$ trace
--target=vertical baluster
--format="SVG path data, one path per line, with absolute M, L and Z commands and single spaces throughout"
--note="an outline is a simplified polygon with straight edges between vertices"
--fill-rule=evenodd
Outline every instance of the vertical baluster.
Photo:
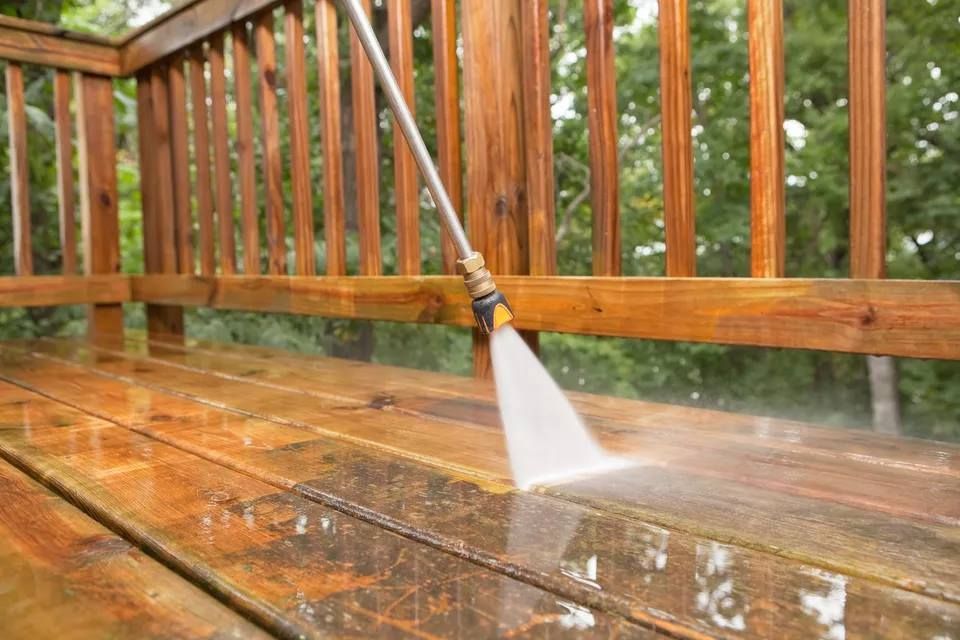
M 885 70 L 885 0 L 849 0 L 849 72 L 850 166 L 850 276 L 854 278 L 881 278 L 885 276 L 886 229 L 885 214 L 886 157 Z
M 345 225 L 341 129 L 339 66 L 336 8 L 333 0 L 317 0 L 315 4 L 318 60 L 318 82 L 324 162 L 324 220 L 327 268 L 327 275 L 346 275 Z
M 240 186 L 241 217 L 242 225 L 242 241 L 244 257 L 244 273 L 251 275 L 260 273 L 260 243 L 256 189 L 256 175 L 253 124 L 253 97 L 250 67 L 250 53 L 248 35 L 245 21 L 233 24 L 232 32 L 233 66 L 237 137 L 235 145 Z
M 527 0 L 522 3 L 523 85 L 524 129 L 526 156 L 530 275 L 556 275 L 555 217 L 552 120 L 549 101 L 550 93 L 549 27 L 547 0 Z
M 397 254 L 398 272 L 403 275 L 416 275 L 420 273 L 420 244 L 418 178 L 417 171 L 408 143 L 394 122 L 393 135 L 394 152 L 395 198 L 397 221 Z M 415 113 L 415 101 L 413 75 L 413 45 L 410 3 L 406 0 L 388 0 L 388 19 L 389 49 L 391 66 L 410 109 Z
M 203 45 L 199 44 L 190 53 L 189 60 L 193 129 L 194 155 L 196 170 L 196 189 L 199 238 L 200 271 L 203 276 L 211 276 L 215 274 L 216 266 L 213 203 L 210 166 L 210 150 L 206 82 L 204 74 L 205 60 Z
M 753 277 L 783 277 L 785 270 L 785 236 L 784 137 L 783 133 L 784 103 L 783 10 L 782 0 L 749 0 L 748 5 L 748 39 L 750 82 L 750 166 L 751 192 L 751 273 Z
M 210 65 L 211 83 L 212 134 L 213 138 L 216 208 L 219 237 L 219 249 L 220 267 L 222 274 L 229 275 L 236 273 L 236 263 L 233 215 L 233 199 L 231 183 L 226 95 L 223 33 L 217 32 L 210 37 L 208 59 Z
M 474 245 L 484 256 L 493 274 L 529 274 L 526 154 L 524 143 L 524 90 L 522 74 L 521 3 L 510 0 L 464 0 L 461 5 L 463 14 L 465 123 L 467 158 L 467 193 L 470 229 Z M 487 378 L 491 374 L 488 340 L 475 334 L 474 345 L 474 374 Z M 536 333 L 525 336 L 536 347 Z
M 312 191 L 310 171 L 310 161 L 308 109 L 308 100 L 306 80 L 302 0 L 288 0 L 285 6 L 285 14 L 287 98 L 289 110 L 291 167 L 295 258 L 295 273 L 299 275 L 315 275 L 315 265 Z
M 455 12 L 456 0 L 432 0 L 432 27 L 434 43 L 433 51 L 436 81 L 436 121 L 439 173 L 453 205 L 463 221 L 462 172 L 459 89 L 458 82 L 457 38 Z M 449 274 L 455 273 L 457 255 L 452 240 L 446 232 L 442 231 L 442 249 L 443 271 Z
M 102 76 L 77 74 L 78 136 L 80 175 L 81 217 L 83 236 L 84 274 L 89 275 L 119 273 L 121 265 L 119 239 L 118 190 L 112 79 Z M 98 304 L 88 306 L 88 335 L 95 341 L 107 336 L 114 337 L 123 332 L 123 313 L 121 304 Z
M 254 34 L 259 75 L 261 131 L 263 140 L 263 170 L 266 193 L 267 238 L 268 250 L 268 274 L 287 274 L 286 255 L 282 171 L 276 89 L 277 83 L 276 54 L 272 12 L 268 10 L 260 14 L 255 21 Z
M 620 276 L 621 266 L 619 210 L 619 190 L 616 85 L 613 42 L 613 0 L 584 0 L 584 22 L 586 33 L 588 116 L 593 228 L 593 274 L 597 276 Z
M 663 186 L 666 248 L 666 275 L 673 277 L 694 276 L 696 272 L 696 246 L 694 212 L 693 155 L 691 129 L 691 111 L 692 107 L 690 61 L 690 36 L 688 22 L 688 0 L 659 0 L 659 17 Z
M 61 247 L 63 273 L 69 275 L 76 273 L 75 196 L 74 186 L 72 128 L 72 118 L 70 110 L 71 82 L 69 71 L 56 70 L 54 77 L 54 103 L 58 201 L 59 236 Z
M 170 134 L 176 250 L 177 254 L 177 272 L 184 274 L 193 274 L 195 270 L 193 258 L 191 195 L 186 94 L 186 85 L 183 54 L 175 54 L 169 63 L 168 86 L 170 125 Z
M 8 61 L 6 68 L 6 84 L 8 117 L 10 170 L 15 271 L 17 275 L 33 275 L 33 264 L 31 244 L 30 205 L 27 147 L 27 127 L 25 110 L 23 76 L 22 69 L 19 63 Z
M 382 270 L 380 222 L 379 168 L 377 142 L 378 123 L 375 102 L 373 70 L 351 25 L 350 32 L 351 86 L 353 103 L 356 173 L 357 220 L 360 250 L 360 272 L 364 275 L 380 275 Z M 362 0 L 366 13 L 370 15 L 370 0 Z

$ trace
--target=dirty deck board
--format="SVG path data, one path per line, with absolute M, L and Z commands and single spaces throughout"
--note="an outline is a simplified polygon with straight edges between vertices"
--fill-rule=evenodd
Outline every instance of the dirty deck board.
M 61 637 L 98 639 L 103 638 L 268 638 L 267 634 L 103 526 L 11 465 L 0 459 L 0 583 L 0 636 L 8 640 Z
M 547 592 L 405 538 L 164 443 L 4 382 L 0 387 L 0 455 L 33 474 L 130 539 L 274 633 L 285 637 L 357 636 L 416 637 L 527 632 L 558 637 L 574 634 L 585 619 L 598 636 L 650 637 L 654 634 L 621 618 L 562 601 Z
M 494 569 L 522 577 L 569 598 L 617 612 L 685 636 L 719 633 L 739 615 L 745 626 L 736 636 L 761 637 L 775 629 L 799 637 L 819 636 L 826 630 L 818 612 L 802 604 L 812 596 L 827 597 L 842 583 L 847 610 L 856 613 L 845 622 L 850 634 L 869 633 L 879 610 L 891 616 L 884 632 L 908 635 L 918 628 L 934 634 L 950 627 L 958 606 L 741 548 L 623 518 L 543 496 L 516 492 L 496 481 L 480 481 L 331 438 L 317 436 L 304 429 L 244 417 L 108 377 L 75 375 L 76 368 L 41 357 L 18 356 L 9 349 L 3 352 L 2 372 L 17 384 L 42 387 L 51 397 L 259 478 L 281 488 L 289 488 L 314 501 L 326 503 Z M 729 579 L 733 585 L 727 594 L 721 585 Z M 543 545 L 547 531 L 553 544 Z
M 708 447 L 699 452 L 696 438 L 660 447 L 657 436 L 648 436 L 621 422 L 610 438 L 601 423 L 600 439 L 615 449 L 632 451 L 666 459 L 666 466 L 646 466 L 618 476 L 616 482 L 552 488 L 547 492 L 571 501 L 724 542 L 784 556 L 841 573 L 864 577 L 960 603 L 956 576 L 960 574 L 960 531 L 955 523 L 957 481 L 952 476 L 912 474 L 894 464 L 880 465 L 848 462 L 831 471 L 828 465 L 806 471 L 784 452 L 744 454 L 739 444 L 717 451 Z M 384 385 L 383 377 L 368 371 L 338 381 L 314 382 L 310 368 L 283 367 L 265 361 L 245 368 L 250 375 L 215 375 L 175 363 L 177 352 L 156 344 L 148 347 L 136 339 L 116 344 L 115 349 L 91 348 L 77 342 L 44 340 L 30 344 L 35 351 L 82 364 L 128 381 L 204 401 L 248 415 L 387 450 L 482 479 L 505 481 L 508 474 L 502 437 L 494 425 L 471 421 L 469 410 L 458 419 L 431 420 L 397 411 L 382 411 L 375 398 L 361 403 L 349 397 L 351 383 L 362 377 Z M 957 448 L 934 443 L 913 443 L 949 455 Z M 192 350 L 186 354 L 194 366 L 212 359 Z M 924 540 L 922 548 L 906 550 L 903 540 Z M 818 476 L 832 472 L 835 476 L 817 488 Z M 270 383 L 256 380 L 259 371 L 267 371 Z M 302 387 L 313 384 L 316 390 L 306 393 Z M 727 466 L 726 477 L 714 471 Z

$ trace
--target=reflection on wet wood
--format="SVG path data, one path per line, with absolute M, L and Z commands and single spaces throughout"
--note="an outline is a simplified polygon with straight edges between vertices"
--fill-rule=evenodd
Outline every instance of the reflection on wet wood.
M 869 635 L 879 619 L 862 612 L 896 612 L 885 618 L 885 635 L 937 634 L 949 629 L 958 607 L 835 571 L 829 571 L 725 543 L 740 536 L 700 536 L 641 522 L 672 517 L 674 527 L 690 529 L 691 513 L 719 483 L 669 469 L 648 471 L 653 479 L 660 473 L 693 482 L 696 490 L 678 500 L 676 486 L 630 475 L 621 484 L 601 483 L 598 489 L 630 489 L 627 497 L 613 493 L 614 506 L 604 504 L 595 487 L 564 488 L 569 500 L 593 502 L 630 516 L 626 519 L 550 497 L 513 492 L 502 481 L 465 476 L 441 467 L 426 466 L 337 439 L 316 436 L 314 426 L 361 420 L 412 436 L 429 423 L 423 418 L 385 409 L 405 403 L 401 381 L 386 374 L 370 379 L 394 388 L 394 392 L 364 404 L 344 396 L 335 407 L 319 396 L 295 399 L 296 388 L 284 392 L 287 406 L 317 404 L 312 425 L 283 424 L 247 418 L 139 385 L 199 391 L 204 375 L 131 356 L 81 349 L 61 343 L 39 343 L 36 348 L 92 365 L 108 376 L 123 376 L 130 383 L 108 377 L 70 375 L 77 367 L 45 357 L 27 357 L 5 348 L 0 372 L 17 383 L 37 387 L 53 397 L 268 482 L 499 571 L 505 572 L 569 598 L 689 637 L 698 634 L 761 637 L 772 628 L 797 637 L 823 636 L 838 624 L 854 635 Z M 292 356 L 267 357 L 255 350 L 236 349 L 245 355 L 247 378 L 265 378 L 253 385 L 207 374 L 205 380 L 219 403 L 231 388 L 251 398 L 264 386 L 270 393 L 311 380 L 314 368 L 303 366 L 295 381 L 277 362 Z M 940 554 L 946 568 L 934 577 L 940 583 L 956 581 L 948 573 L 957 549 L 918 524 L 897 519 L 872 532 L 892 545 L 897 536 L 922 541 L 911 557 L 919 563 L 916 577 L 929 570 L 929 557 Z M 806 517 L 826 557 L 851 539 L 834 543 L 817 537 L 832 521 L 855 525 L 851 535 L 862 540 L 874 514 L 817 505 L 817 511 L 783 513 L 788 533 L 798 517 Z M 183 367 L 218 366 L 241 360 L 203 351 L 151 346 L 151 354 Z M 742 487 L 736 487 L 711 510 L 740 526 L 745 518 L 728 515 L 746 498 L 751 508 L 767 507 L 766 527 L 782 505 L 758 502 Z M 492 433 L 485 413 L 475 409 L 469 429 L 481 435 Z M 857 565 L 867 555 L 840 558 L 853 573 L 875 575 L 875 567 Z M 271 413 L 281 411 L 280 396 L 256 396 Z M 342 385 L 353 383 L 350 363 L 314 360 L 339 365 Z M 703 529 L 711 533 L 719 517 L 705 513 Z M 843 619 L 843 609 L 860 612 L 855 621 Z M 455 429 L 453 417 L 445 416 L 442 427 Z M 137 340 L 129 340 L 130 352 L 138 351 Z M 695 505 L 662 504 L 669 499 Z M 630 498 L 652 494 L 650 501 Z M 784 509 L 802 503 L 787 500 Z M 468 433 L 463 427 L 452 438 Z M 862 519 L 851 523 L 851 512 Z M 925 591 L 923 585 L 903 585 Z
M 526 632 L 553 637 L 575 636 L 588 628 L 599 636 L 648 637 L 652 634 L 622 619 L 562 600 L 547 592 L 426 546 L 158 441 L 9 384 L 0 384 L 0 454 L 43 479 L 54 489 L 198 583 L 274 633 L 287 637 L 368 636 L 386 637 L 487 636 Z
M 265 633 L 104 527 L 0 459 L 0 581 L 0 635 L 7 640 L 66 637 L 78 639 L 123 638 L 267 638 Z

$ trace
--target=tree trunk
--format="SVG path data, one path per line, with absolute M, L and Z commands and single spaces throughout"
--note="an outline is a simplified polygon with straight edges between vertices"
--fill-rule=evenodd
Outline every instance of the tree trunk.
M 888 356 L 867 356 L 867 366 L 869 375 L 871 402 L 873 418 L 873 429 L 880 433 L 898 435 L 902 433 L 900 416 L 898 375 L 895 360 Z

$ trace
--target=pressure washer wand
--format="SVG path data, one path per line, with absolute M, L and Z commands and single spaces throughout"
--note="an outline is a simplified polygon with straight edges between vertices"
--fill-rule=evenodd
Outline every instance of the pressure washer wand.
M 349 18 L 369 59 L 397 123 L 409 145 L 411 151 L 435 204 L 441 215 L 441 219 L 454 244 L 458 255 L 457 268 L 473 301 L 472 306 L 477 325 L 483 333 L 488 334 L 513 319 L 513 313 L 506 299 L 498 290 L 481 254 L 473 250 L 421 135 L 396 79 L 379 43 L 368 17 L 359 0 L 341 0 Z

